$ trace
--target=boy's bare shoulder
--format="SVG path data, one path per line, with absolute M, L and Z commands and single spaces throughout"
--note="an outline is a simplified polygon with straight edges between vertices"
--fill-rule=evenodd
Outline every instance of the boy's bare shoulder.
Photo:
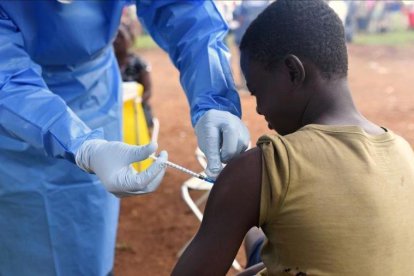
M 261 172 L 261 160 L 262 152 L 259 147 L 255 147 L 241 154 L 237 157 L 232 160 L 225 168 L 219 178 L 225 177 L 229 179 L 236 180 L 242 180 L 248 177 L 250 178 L 259 175 L 258 172 Z
M 261 185 L 262 163 L 262 153 L 260 148 L 256 147 L 241 154 L 237 157 L 231 160 L 228 165 L 224 169 L 216 181 L 212 191 L 216 198 L 223 198 L 227 202 L 224 204 L 233 205 L 237 205 L 241 202 L 246 205 L 257 205 L 260 199 L 257 195 L 260 193 Z

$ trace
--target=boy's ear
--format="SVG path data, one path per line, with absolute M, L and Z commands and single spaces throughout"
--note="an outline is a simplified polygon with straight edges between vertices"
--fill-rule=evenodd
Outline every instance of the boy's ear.
M 304 66 L 300 59 L 297 56 L 290 54 L 284 58 L 284 62 L 289 71 L 290 77 L 290 79 L 294 86 L 299 86 L 304 82 L 305 78 L 305 71 Z

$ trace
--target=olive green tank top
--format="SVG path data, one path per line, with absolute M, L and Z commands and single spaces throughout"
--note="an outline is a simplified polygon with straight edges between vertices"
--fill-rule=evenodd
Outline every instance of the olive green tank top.
M 262 136 L 257 143 L 263 153 L 263 166 L 260 217 L 260 224 L 267 238 L 262 249 L 262 259 L 267 268 L 259 275 L 387 275 L 414 275 L 414 156 L 410 145 L 402 138 L 389 131 L 377 136 L 368 135 L 361 128 L 354 126 L 333 126 L 309 125 L 294 133 L 286 136 Z

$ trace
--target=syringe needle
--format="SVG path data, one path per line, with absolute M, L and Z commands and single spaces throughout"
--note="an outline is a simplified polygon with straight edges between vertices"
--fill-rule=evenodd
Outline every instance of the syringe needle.
M 188 169 L 174 163 L 169 161 L 165 161 L 164 163 L 165 165 L 183 172 L 207 182 L 211 183 L 215 183 L 214 182 L 213 180 L 206 177 L 201 174 L 196 173 Z M 150 155 L 151 158 L 155 160 L 156 160 L 159 158 L 154 155 Z

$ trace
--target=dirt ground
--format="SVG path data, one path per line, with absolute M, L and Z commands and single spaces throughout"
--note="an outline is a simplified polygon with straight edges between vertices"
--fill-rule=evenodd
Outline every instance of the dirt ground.
M 168 275 L 177 259 L 177 253 L 182 247 L 197 231 L 199 223 L 182 200 L 180 190 L 181 184 L 189 177 L 182 173 L 168 169 L 162 185 L 155 193 L 145 196 L 123 199 L 122 203 L 117 243 L 115 267 L 115 275 Z M 350 59 L 350 70 L 349 79 L 355 102 L 365 116 L 378 124 L 390 129 L 403 136 L 412 144 L 414 143 L 414 100 L 413 89 L 414 47 L 397 48 L 350 45 L 349 49 Z M 168 151 L 170 160 L 196 171 L 202 170 L 195 158 L 196 140 L 190 122 L 188 104 L 180 86 L 178 73 L 169 60 L 168 56 L 159 49 L 140 51 L 140 54 L 152 64 L 152 75 L 154 86 L 154 94 L 152 101 L 154 112 L 160 121 L 161 127 L 159 139 L 159 148 Z M 263 119 L 255 113 L 255 99 L 246 93 L 241 93 L 243 119 L 250 130 L 253 144 L 263 133 L 271 133 Z M 232 60 L 236 81 L 239 75 L 237 60 Z M 243 253 L 239 253 L 238 259 L 244 266 L 245 260 Z M 234 270 L 230 270 L 228 275 L 234 275 Z

